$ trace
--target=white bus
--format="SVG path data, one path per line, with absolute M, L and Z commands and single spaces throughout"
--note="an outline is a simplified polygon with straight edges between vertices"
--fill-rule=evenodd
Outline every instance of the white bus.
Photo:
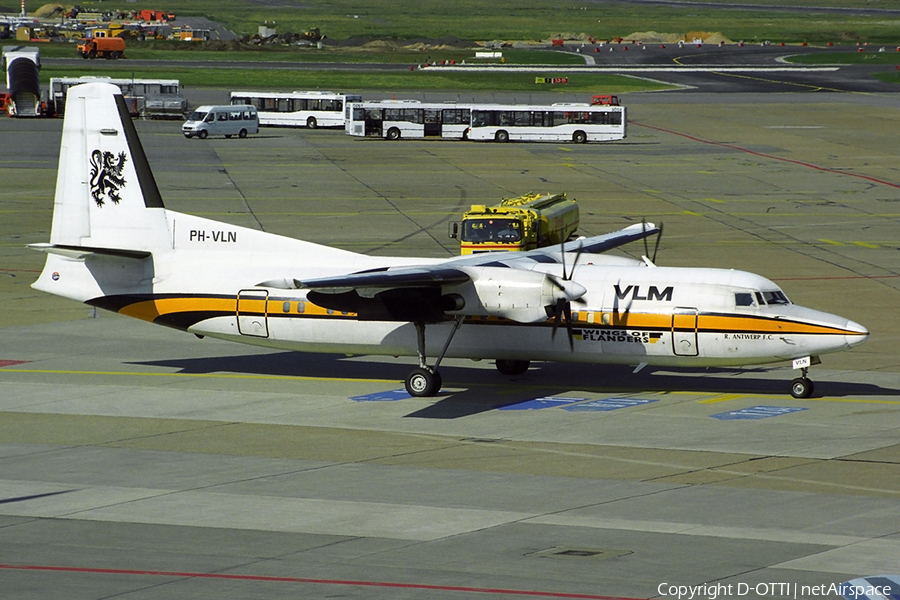
M 416 100 L 385 100 L 383 101 L 359 102 L 348 105 L 346 117 L 346 133 L 350 135 L 382 137 L 388 139 L 435 137 L 449 139 L 465 139 L 470 123 L 471 105 L 464 105 L 453 103 L 423 103 Z
M 146 79 L 124 78 L 120 79 L 94 76 L 71 77 L 54 78 L 50 79 L 49 108 L 50 114 L 60 117 L 64 116 L 66 94 L 70 87 L 84 83 L 99 81 L 117 85 L 121 90 L 131 115 L 152 118 L 184 119 L 188 109 L 188 102 L 182 94 L 179 80 L 169 79 Z
M 315 128 L 320 127 L 345 127 L 344 109 L 348 102 L 357 102 L 362 99 L 360 95 L 320 91 L 268 92 L 253 92 L 237 91 L 231 93 L 231 105 L 252 105 L 258 109 L 260 126 L 278 126 Z
M 583 143 L 619 140 L 626 138 L 626 122 L 625 107 L 614 105 L 596 105 L 569 103 L 558 103 L 550 105 L 509 105 L 493 104 L 473 105 L 468 140 L 505 142 L 510 141 L 546 141 Z

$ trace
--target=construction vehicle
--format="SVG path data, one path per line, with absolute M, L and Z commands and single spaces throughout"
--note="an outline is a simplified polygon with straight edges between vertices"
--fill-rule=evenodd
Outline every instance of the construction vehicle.
M 86 37 L 78 47 L 78 52 L 81 57 L 85 59 L 103 58 L 110 59 L 124 58 L 125 42 L 121 37 L 109 36 L 109 30 L 95 30 L 89 32 L 88 37 Z
M 472 205 L 471 210 L 465 213 L 461 222 L 450 223 L 449 237 L 459 239 L 462 255 L 496 251 L 523 251 L 558 244 L 573 237 L 579 223 L 579 209 L 575 201 L 568 199 L 565 193 L 549 195 L 529 194 L 516 198 L 507 199 L 495 206 Z

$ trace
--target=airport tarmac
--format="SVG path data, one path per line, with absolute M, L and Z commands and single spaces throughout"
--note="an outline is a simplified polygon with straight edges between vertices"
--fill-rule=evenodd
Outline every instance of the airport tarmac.
M 601 234 L 644 219 L 666 223 L 657 263 L 672 266 L 732 267 L 775 279 L 795 303 L 850 317 L 872 331 L 869 342 L 812 368 L 816 396 L 800 401 L 788 395 L 789 367 L 679 371 L 544 363 L 515 378 L 501 377 L 489 362 L 449 361 L 442 365 L 445 388 L 436 398 L 413 399 L 398 391 L 413 360 L 278 352 L 205 339 L 94 310 L 31 290 L 44 258 L 24 245 L 48 240 L 61 121 L 0 119 L 0 366 L 0 588 L 4 599 L 141 598 L 674 598 L 678 586 L 720 583 L 718 597 L 819 598 L 813 587 L 897 570 L 900 563 L 900 312 L 900 167 L 900 96 L 880 94 L 665 94 L 625 96 L 630 120 L 627 140 L 604 145 L 511 144 L 355 139 L 330 130 L 265 129 L 246 139 L 185 140 L 176 121 L 136 123 L 167 208 L 362 252 L 386 255 L 450 256 L 458 252 L 446 229 L 467 207 L 529 192 L 566 192 L 581 203 L 583 234 Z M 638 243 L 623 250 L 635 257 L 645 251 Z

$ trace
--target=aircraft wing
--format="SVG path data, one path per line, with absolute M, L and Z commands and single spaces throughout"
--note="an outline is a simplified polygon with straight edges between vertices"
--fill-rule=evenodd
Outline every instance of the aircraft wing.
M 660 229 L 652 223 L 643 223 L 630 226 L 620 230 L 606 234 L 573 240 L 563 244 L 561 249 L 565 252 L 579 252 L 591 254 L 599 254 L 631 242 L 658 234 Z M 462 264 L 474 266 L 492 263 L 500 263 L 507 266 L 513 266 L 520 261 L 532 261 L 544 263 L 557 263 L 561 262 L 559 246 L 551 246 L 523 252 L 496 253 L 483 253 L 469 256 L 459 259 L 453 259 L 452 264 L 458 265 Z
M 448 313 L 472 315 L 496 315 L 522 322 L 531 322 L 547 318 L 547 307 L 555 307 L 581 297 L 586 289 L 575 282 L 530 269 L 536 263 L 561 263 L 562 259 L 560 248 L 547 247 L 525 252 L 487 253 L 455 258 L 433 264 L 387 267 L 334 276 L 302 280 L 287 278 L 260 282 L 258 286 L 285 289 L 306 289 L 309 301 L 329 309 L 356 313 L 361 320 L 392 320 L 431 322 L 447 319 Z M 632 241 L 656 234 L 660 230 L 653 225 L 642 223 L 609 234 L 576 240 L 562 245 L 562 251 L 600 253 Z
M 289 279 L 261 282 L 258 286 L 288 289 L 310 289 L 332 294 L 354 289 L 358 290 L 391 289 L 425 287 L 437 287 L 460 284 L 471 280 L 466 272 L 439 264 L 434 266 L 419 266 L 375 269 L 338 276 L 303 280 Z

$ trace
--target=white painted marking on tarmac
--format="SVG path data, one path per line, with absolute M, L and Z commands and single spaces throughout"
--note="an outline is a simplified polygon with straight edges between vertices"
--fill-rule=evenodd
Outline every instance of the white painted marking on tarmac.
M 843 546 L 868 541 L 865 537 L 818 533 L 808 531 L 767 528 L 735 527 L 714 526 L 691 523 L 606 518 L 601 516 L 591 515 L 548 514 L 526 520 L 525 523 L 617 530 L 710 537 L 732 539 L 743 539 L 775 542 L 813 544 L 832 546 Z
M 878 573 L 895 571 L 900 563 L 900 540 L 892 539 L 868 539 L 855 544 L 788 561 L 771 566 L 772 569 L 779 568 L 807 571 L 843 573 Z

